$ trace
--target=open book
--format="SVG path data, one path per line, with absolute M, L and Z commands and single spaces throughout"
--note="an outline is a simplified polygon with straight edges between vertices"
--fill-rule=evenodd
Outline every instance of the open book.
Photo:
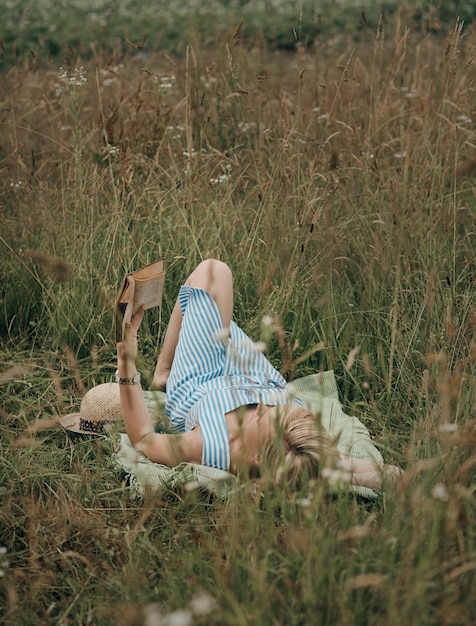
M 146 309 L 157 307 L 161 304 L 164 283 L 165 281 L 164 260 L 161 259 L 127 275 L 124 280 L 115 303 L 115 332 L 116 342 L 123 341 L 125 325 L 139 309 L 142 305 Z

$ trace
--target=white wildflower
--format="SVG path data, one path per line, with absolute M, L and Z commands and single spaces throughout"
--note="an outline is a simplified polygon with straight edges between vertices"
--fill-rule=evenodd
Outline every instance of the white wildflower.
M 172 74 L 170 75 L 160 77 L 160 79 L 157 75 L 155 78 L 159 83 L 159 90 L 163 92 L 167 92 L 170 91 L 173 87 L 175 83 L 176 79 L 175 75 Z
M 216 608 L 217 603 L 215 599 L 210 594 L 203 592 L 199 592 L 192 598 L 189 604 L 189 607 L 193 614 L 197 616 L 204 616 L 213 613 Z
M 224 183 L 228 181 L 230 177 L 231 171 L 231 165 L 227 164 L 225 170 L 226 168 L 226 173 L 221 174 L 221 175 L 216 178 L 210 178 L 209 181 L 210 183 L 219 185 Z
M 449 497 L 446 487 L 443 483 L 438 483 L 433 486 L 431 493 L 432 498 L 436 500 L 439 500 L 443 502 L 448 501 Z
M 64 84 L 72 86 L 81 86 L 87 83 L 87 79 L 86 72 L 83 66 L 71 70 L 61 67 L 59 68 L 58 75 L 59 80 Z
M 202 75 L 200 78 L 201 82 L 203 83 L 206 88 L 210 88 L 211 86 L 217 82 L 217 78 L 213 76 L 208 76 Z
M 190 492 L 195 491 L 203 487 L 206 483 L 206 481 L 202 480 L 194 480 L 184 483 L 184 487 L 185 491 Z
M 253 342 L 250 346 L 251 350 L 254 352 L 259 352 L 263 353 L 267 350 L 267 345 L 265 341 L 260 340 L 260 341 Z
M 297 505 L 302 507 L 303 508 L 308 508 L 310 507 L 312 502 L 310 498 L 299 498 L 301 499 L 297 499 L 296 502 Z
M 111 144 L 108 144 L 107 147 L 107 151 L 110 156 L 116 156 L 118 155 L 120 151 L 119 147 Z
M 244 122 L 240 121 L 238 124 L 238 128 L 241 133 L 246 133 L 257 126 L 255 122 Z
M 218 185 L 225 183 L 229 178 L 229 176 L 225 174 L 223 174 L 216 178 L 210 178 L 209 181 L 210 183 Z
M 456 432 L 458 428 L 456 424 L 452 423 L 443 423 L 438 426 L 438 431 L 442 433 L 452 433 Z
M 343 483 L 350 483 L 351 479 L 351 473 L 343 469 L 339 469 L 337 468 L 333 469 L 328 467 L 322 469 L 321 475 L 326 478 L 329 484 L 333 486 L 339 485 Z
M 226 328 L 222 328 L 219 330 L 215 332 L 214 337 L 215 341 L 219 342 L 220 341 L 227 341 L 229 338 L 230 329 L 227 326 Z
M 268 328 L 273 329 L 274 327 L 274 321 L 273 317 L 269 315 L 265 315 L 262 319 L 261 323 L 264 328 Z
M 164 626 L 190 626 L 193 622 L 193 616 L 190 610 L 183 609 L 179 609 L 174 611 L 163 617 L 161 624 Z
M 163 622 L 162 619 L 162 615 L 159 608 L 159 604 L 149 604 L 144 607 L 144 626 L 162 626 Z
M 288 383 L 287 386 L 287 391 L 290 398 L 295 398 L 299 396 L 299 393 L 297 388 L 296 387 L 293 383 Z

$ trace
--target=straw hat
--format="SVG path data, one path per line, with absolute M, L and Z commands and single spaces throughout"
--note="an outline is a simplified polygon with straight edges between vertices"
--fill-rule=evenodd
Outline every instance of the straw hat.
M 79 413 L 75 413 L 61 417 L 60 422 L 65 428 L 73 432 L 87 434 L 100 435 L 105 433 L 107 425 L 116 421 L 122 419 L 122 415 L 120 399 L 119 386 L 117 383 L 105 383 L 96 386 L 87 391 L 81 402 Z

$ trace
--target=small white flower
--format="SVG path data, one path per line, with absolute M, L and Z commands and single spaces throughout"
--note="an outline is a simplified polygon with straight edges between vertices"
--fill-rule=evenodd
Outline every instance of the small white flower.
M 119 147 L 111 144 L 108 144 L 107 147 L 107 151 L 111 156 L 115 156 L 119 154 L 120 150 Z
M 298 390 L 295 385 L 292 384 L 294 383 L 288 383 L 287 386 L 287 391 L 290 398 L 294 398 L 299 396 Z
M 221 175 L 216 178 L 210 178 L 209 181 L 210 183 L 219 185 L 224 183 L 228 181 L 230 177 L 229 174 L 229 166 L 227 166 L 228 173 L 224 174 Z
M 261 322 L 263 328 L 268 329 L 274 329 L 274 321 L 273 317 L 269 315 L 264 315 Z
M 267 346 L 266 342 L 261 340 L 262 341 L 257 341 L 252 343 L 250 347 L 252 351 L 264 353 L 266 351 L 267 347 Z
M 438 500 L 445 502 L 449 499 L 449 496 L 446 487 L 443 483 L 438 483 L 433 486 L 431 493 L 432 498 Z
M 199 592 L 192 598 L 190 602 L 189 607 L 193 614 L 197 616 L 204 616 L 210 614 L 215 610 L 217 603 L 215 599 L 210 595 L 204 592 Z
M 190 610 L 183 609 L 179 609 L 175 611 L 170 613 L 163 618 L 161 624 L 164 626 L 190 626 L 193 621 L 193 616 Z
M 239 127 L 240 132 L 245 133 L 256 127 L 256 123 L 254 122 L 244 122 L 240 121 L 238 124 L 238 129 Z
M 82 86 L 88 82 L 85 69 L 82 65 L 81 67 L 70 70 L 60 67 L 58 73 L 58 78 L 64 85 L 68 86 Z
M 162 619 L 162 615 L 158 604 L 149 604 L 144 607 L 144 626 L 162 626 L 163 622 Z
M 312 503 L 310 498 L 299 498 L 301 499 L 297 499 L 296 502 L 297 505 L 302 507 L 303 508 L 308 508 L 311 506 L 311 502 Z
M 204 87 L 210 88 L 212 84 L 216 83 L 217 82 L 217 78 L 213 76 L 208 76 L 202 75 L 200 78 L 201 82 L 206 86 Z
M 351 473 L 343 469 L 324 468 L 322 471 L 322 476 L 327 479 L 330 485 L 335 486 L 344 483 L 350 483 L 351 479 Z
M 216 332 L 215 331 L 214 338 L 217 342 L 222 341 L 227 341 L 229 338 L 230 329 L 228 327 L 226 328 L 222 328 Z
M 442 433 L 452 433 L 456 432 L 458 428 L 456 424 L 452 423 L 443 423 L 438 426 L 438 431 Z
M 196 480 L 192 480 L 194 481 L 189 481 L 185 483 L 184 482 L 184 487 L 185 491 L 190 492 L 195 491 L 199 489 L 205 485 L 204 481 Z

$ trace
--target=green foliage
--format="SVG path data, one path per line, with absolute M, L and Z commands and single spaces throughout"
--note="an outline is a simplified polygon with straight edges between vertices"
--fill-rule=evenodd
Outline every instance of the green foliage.
M 0 370 L 0 615 L 6 624 L 170 624 L 181 617 L 194 624 L 281 624 L 400 625 L 469 624 L 475 621 L 474 447 L 475 443 L 475 181 L 472 41 L 457 23 L 450 35 L 431 28 L 411 33 L 414 16 L 401 10 L 397 17 L 363 33 L 323 32 L 318 44 L 280 53 L 261 42 L 250 50 L 233 28 L 205 42 L 195 33 L 179 55 L 107 53 L 97 48 L 93 59 L 71 57 L 69 63 L 22 61 L 3 75 L 0 135 L 0 342 L 3 356 Z M 265 484 L 262 498 L 248 481 L 226 502 L 212 501 L 191 490 L 136 500 L 112 463 L 113 441 L 70 436 L 59 427 L 55 416 L 76 410 L 85 389 L 110 379 L 115 368 L 112 305 L 123 274 L 161 256 L 168 260 L 163 309 L 148 313 L 141 331 L 142 371 L 147 383 L 180 284 L 199 261 L 212 255 L 229 263 L 235 275 L 237 321 L 256 339 L 263 333 L 262 317 L 274 315 L 276 330 L 268 345 L 269 358 L 291 378 L 324 368 L 336 370 L 346 409 L 363 419 L 387 461 L 401 464 L 408 470 L 398 490 L 387 489 L 376 503 L 360 502 L 341 492 L 331 497 L 320 480 L 291 495 Z M 58 36 L 70 37 L 58 21 Z
M 240 39 L 248 45 L 265 44 L 271 48 L 295 50 L 298 45 L 312 45 L 327 37 L 350 31 L 357 40 L 374 33 L 381 16 L 388 19 L 399 12 L 412 27 L 423 32 L 441 32 L 453 27 L 458 18 L 468 26 L 476 15 L 476 6 L 473 0 L 454 2 L 374 2 L 370 0 L 322 0 L 318 3 L 308 0 L 296 4 L 281 0 L 267 0 L 251 2 L 216 0 L 198 3 L 192 0 L 173 3 L 157 0 L 148 6 L 133 0 L 89 0 L 65 3 L 59 0 L 40 0 L 36 2 L 0 0 L 0 13 L 2 17 L 0 28 L 2 60 L 8 66 L 12 60 L 29 56 L 38 59 L 80 55 L 84 58 L 102 52 L 106 54 L 124 52 L 129 45 L 140 54 L 159 50 L 183 54 L 191 36 L 212 43 L 225 37 L 229 28 L 237 29 Z

